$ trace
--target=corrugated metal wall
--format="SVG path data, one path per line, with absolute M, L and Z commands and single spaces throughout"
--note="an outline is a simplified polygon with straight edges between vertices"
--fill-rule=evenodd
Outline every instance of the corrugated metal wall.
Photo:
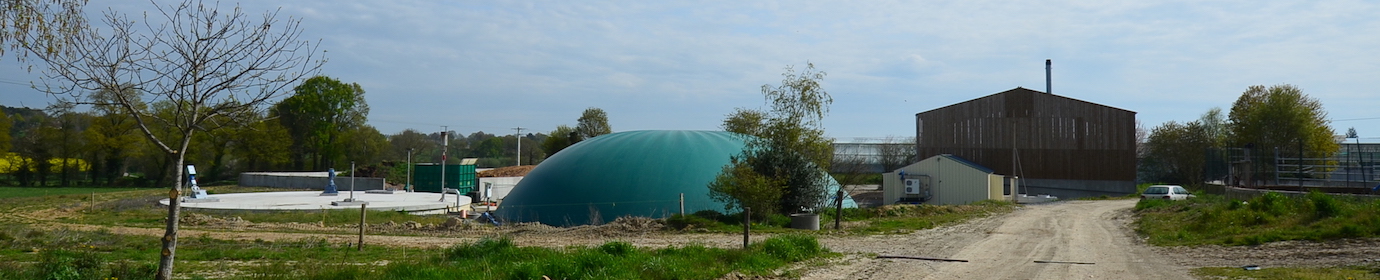
M 1017 88 L 1003 92 L 917 114 L 917 157 L 925 158 L 941 154 L 953 154 L 993 169 L 997 174 L 1022 174 L 1028 178 L 1050 179 L 1132 181 L 1135 177 L 1135 112 L 1022 88 Z M 1013 147 L 1019 150 L 1020 172 L 1015 172 L 1013 165 Z
M 988 199 L 1002 199 L 1002 175 L 992 175 L 984 170 L 977 169 L 943 156 L 934 156 L 900 169 L 896 172 L 887 173 L 883 174 L 883 204 L 894 204 L 904 195 L 898 171 L 905 171 L 907 175 L 926 175 L 931 179 L 931 190 L 933 197 L 927 204 L 953 205 L 970 203 Z

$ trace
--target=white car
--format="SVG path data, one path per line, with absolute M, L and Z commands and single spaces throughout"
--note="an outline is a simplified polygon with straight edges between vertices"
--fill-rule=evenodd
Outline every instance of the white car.
M 1153 185 L 1148 187 L 1141 195 L 1141 199 L 1154 199 L 1177 200 L 1183 200 L 1194 196 L 1181 186 L 1175 185 Z

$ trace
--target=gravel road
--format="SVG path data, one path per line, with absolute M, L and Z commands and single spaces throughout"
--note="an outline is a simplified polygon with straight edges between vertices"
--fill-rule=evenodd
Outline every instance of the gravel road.
M 854 254 L 835 265 L 810 271 L 803 279 L 1190 279 L 1188 269 L 1137 241 L 1126 225 L 1127 210 L 1135 204 L 1135 200 L 1107 200 L 1103 201 L 1073 201 L 1025 206 L 1009 214 L 986 218 L 959 225 L 923 231 L 901 236 L 875 236 L 861 239 L 855 238 L 828 239 L 824 242 L 834 250 Z M 965 260 L 968 262 L 949 262 L 903 259 L 879 259 L 863 257 L 865 253 Z

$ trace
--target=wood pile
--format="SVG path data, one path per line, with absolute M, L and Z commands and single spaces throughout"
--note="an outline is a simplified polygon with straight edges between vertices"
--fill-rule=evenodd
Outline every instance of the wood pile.
M 502 167 L 484 171 L 477 174 L 478 177 L 523 177 L 534 168 L 537 167 L 534 165 L 528 165 L 524 166 L 516 166 Z

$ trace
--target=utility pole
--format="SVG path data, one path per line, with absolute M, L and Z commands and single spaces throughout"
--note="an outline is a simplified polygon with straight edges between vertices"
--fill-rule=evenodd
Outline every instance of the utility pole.
M 516 128 L 512 128 L 516 131 L 516 136 L 515 140 L 517 141 L 517 151 L 515 154 L 516 158 L 517 166 L 521 166 L 521 142 L 522 136 L 521 131 L 525 128 L 519 127 L 514 127 Z
M 441 135 L 443 139 L 443 145 L 440 168 L 441 168 L 441 176 L 440 191 L 441 195 L 439 201 L 444 202 L 445 194 L 446 194 L 445 181 L 446 168 L 448 144 L 448 126 L 443 126 L 443 131 L 442 129 Z
M 411 184 L 412 182 L 411 178 L 412 174 L 412 155 L 414 148 L 408 148 L 407 161 L 407 173 L 405 187 L 405 192 L 414 192 L 413 188 Z

